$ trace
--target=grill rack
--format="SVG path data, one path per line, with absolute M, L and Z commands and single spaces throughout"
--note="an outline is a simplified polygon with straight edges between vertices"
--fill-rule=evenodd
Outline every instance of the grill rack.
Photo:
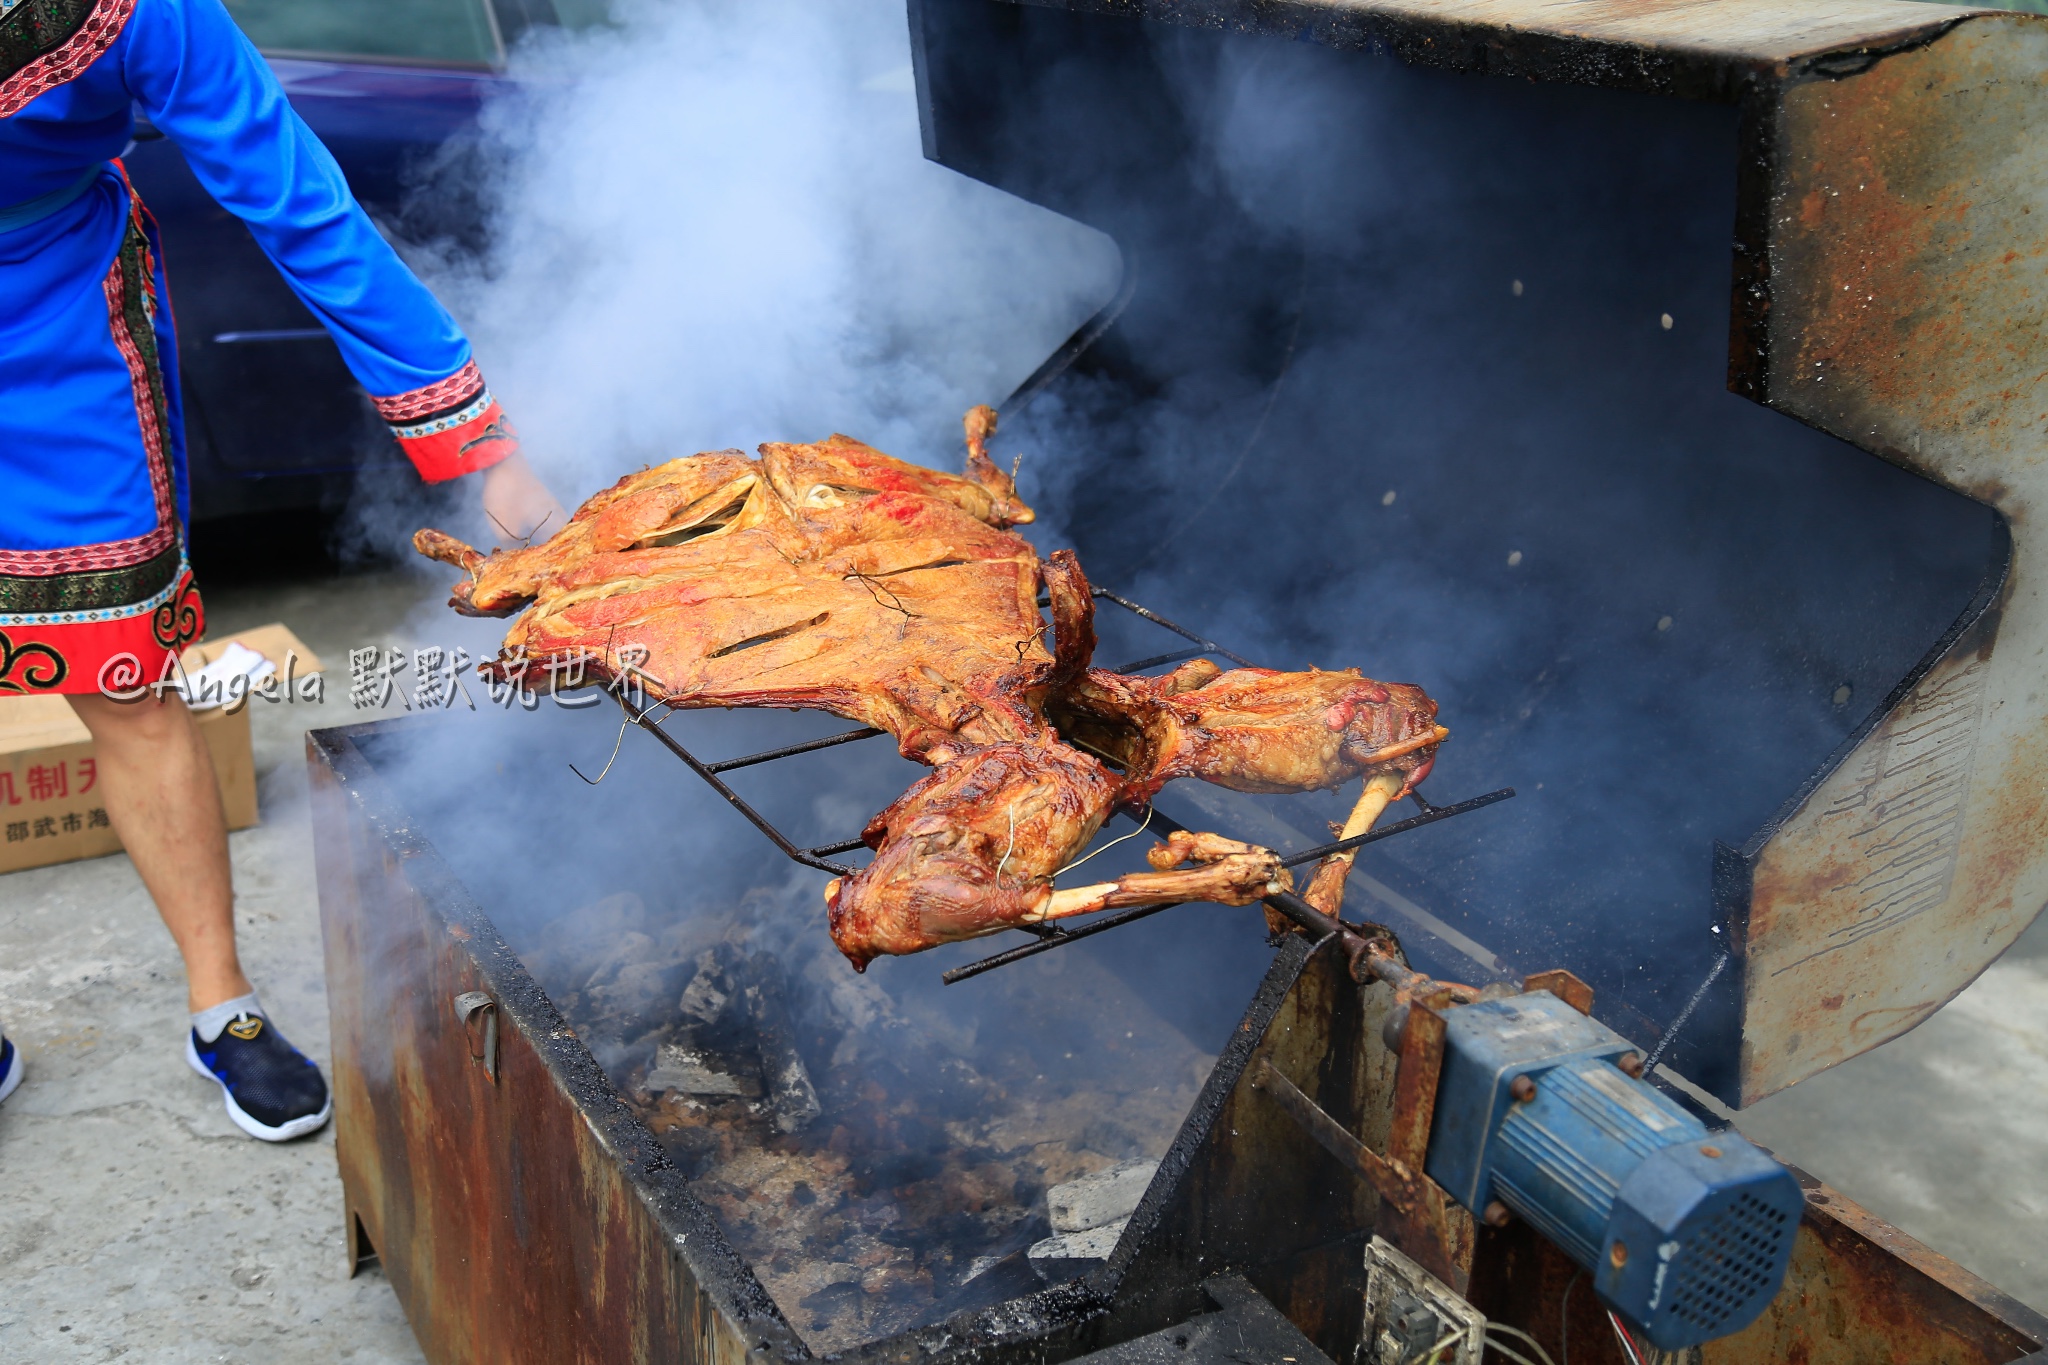
M 853 876 L 860 870 L 830 857 L 864 847 L 862 838 L 814 846 L 798 845 L 721 779 L 720 774 L 880 736 L 885 731 L 863 726 L 813 740 L 706 763 L 662 727 L 677 710 L 657 701 L 637 709 L 620 690 L 615 693 L 628 721 L 651 734 L 794 862 L 839 876 Z M 941 973 L 947 986 L 1187 903 L 1173 902 L 1104 914 L 1073 927 L 1040 924 L 1008 926 L 1036 940 Z M 1408 794 L 1419 814 L 1347 839 L 1311 847 L 1283 857 L 1282 865 L 1291 868 L 1496 804 L 1517 795 L 1510 786 L 1448 805 L 1433 805 L 1415 790 Z M 1188 640 L 1197 646 L 1133 661 L 1113 671 L 1127 673 L 1212 654 L 1244 667 L 1259 666 L 1209 639 L 1105 588 L 1093 587 L 1092 594 Z M 1268 898 L 1266 903 L 1311 930 L 1336 931 L 1339 924 L 1289 891 Z M 1187 828 L 1152 806 L 1141 813 L 1121 812 L 1129 818 L 1170 834 Z

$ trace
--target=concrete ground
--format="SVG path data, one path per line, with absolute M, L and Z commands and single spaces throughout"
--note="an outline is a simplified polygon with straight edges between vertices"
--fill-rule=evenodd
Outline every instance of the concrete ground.
M 309 1361 L 385 1365 L 422 1359 L 388 1284 L 375 1273 L 344 1279 L 340 1195 L 329 1134 L 282 1147 L 251 1143 L 230 1127 L 214 1088 L 188 1072 L 178 1054 L 185 1022 L 182 977 L 171 945 L 126 858 L 118 856 L 0 876 L 0 1022 L 24 1049 L 29 1077 L 0 1116 L 0 1362 L 137 1359 L 158 1363 Z M 1741 1120 L 1744 1131 L 2023 1301 L 2048 1308 L 2048 936 L 2046 920 L 1966 994 L 1913 1034 L 1752 1108 Z M 215 634 L 282 619 L 330 663 L 330 696 L 324 708 L 253 708 L 262 824 L 232 836 L 242 942 L 250 971 L 286 1034 L 323 1062 L 327 1049 L 302 730 L 364 718 L 347 704 L 347 649 L 358 644 L 408 645 L 407 618 L 431 633 L 436 579 L 388 572 L 208 589 Z

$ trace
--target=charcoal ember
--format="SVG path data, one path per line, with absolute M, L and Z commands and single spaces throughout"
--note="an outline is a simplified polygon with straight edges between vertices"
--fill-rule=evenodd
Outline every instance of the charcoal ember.
M 864 1267 L 860 1282 L 861 1290 L 868 1295 L 895 1299 L 908 1298 L 929 1298 L 933 1288 L 933 1279 L 929 1270 L 917 1265 L 915 1254 L 904 1248 L 889 1248 L 890 1256 L 886 1261 Z
M 739 1098 L 697 1097 L 672 1090 L 656 1101 L 640 1106 L 641 1117 L 677 1166 L 694 1178 L 733 1160 L 741 1152 L 759 1146 L 761 1125 L 758 1102 Z

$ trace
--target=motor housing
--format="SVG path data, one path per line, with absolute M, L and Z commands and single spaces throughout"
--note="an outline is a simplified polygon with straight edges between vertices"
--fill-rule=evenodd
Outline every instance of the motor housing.
M 1635 1049 L 1618 1034 L 1544 991 L 1459 1006 L 1446 1012 L 1446 1048 L 1425 1171 L 1475 1214 L 1497 1200 L 1536 1228 L 1590 1272 L 1597 1293 L 1662 1351 L 1683 1349 L 1739 1330 L 1760 1315 L 1783 1280 L 1804 1203 L 1797 1181 L 1787 1169 L 1734 1131 L 1713 1132 L 1667 1096 L 1614 1064 Z

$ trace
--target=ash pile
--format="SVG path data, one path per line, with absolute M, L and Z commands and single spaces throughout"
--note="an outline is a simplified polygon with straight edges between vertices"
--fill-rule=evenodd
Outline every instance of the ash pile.
M 1080 1274 L 1107 1256 L 1215 1061 L 1099 964 L 1071 951 L 947 991 L 932 963 L 909 959 L 856 975 L 831 945 L 808 880 L 752 891 L 726 907 L 651 908 L 638 894 L 619 893 L 561 916 L 538 933 L 525 963 L 721 1222 L 734 1245 L 815 1352 L 841 1350 Z

